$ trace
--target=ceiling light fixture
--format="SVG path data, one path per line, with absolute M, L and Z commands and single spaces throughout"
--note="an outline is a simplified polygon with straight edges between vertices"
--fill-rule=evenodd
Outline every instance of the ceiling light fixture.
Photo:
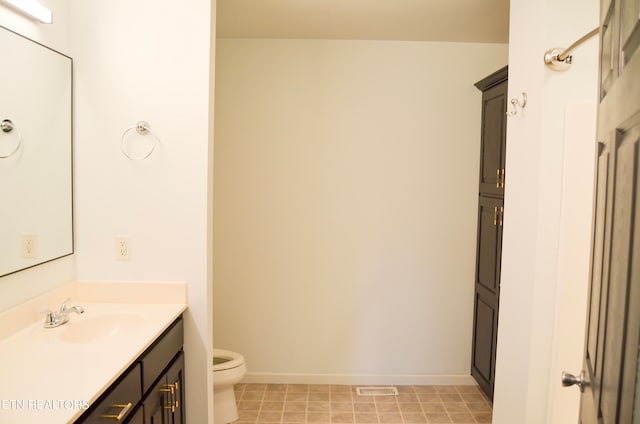
M 52 11 L 42 5 L 34 0 L 4 0 L 9 4 L 44 23 L 52 24 Z

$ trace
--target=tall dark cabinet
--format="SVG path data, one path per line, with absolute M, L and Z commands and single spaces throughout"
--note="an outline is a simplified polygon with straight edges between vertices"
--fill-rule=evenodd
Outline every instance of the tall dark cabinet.
M 500 275 L 504 205 L 506 128 L 507 94 L 508 67 L 504 67 L 476 83 L 475 86 L 482 91 L 482 107 L 478 213 L 476 264 L 474 294 L 474 313 L 471 374 L 488 397 L 492 400 L 494 387 L 500 284 Z

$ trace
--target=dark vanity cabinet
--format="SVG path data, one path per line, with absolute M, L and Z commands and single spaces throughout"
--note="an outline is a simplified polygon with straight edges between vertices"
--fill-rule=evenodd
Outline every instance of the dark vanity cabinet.
M 183 322 L 181 316 L 159 337 L 153 343 L 118 379 L 76 422 L 84 424 L 121 422 L 128 424 L 184 424 L 184 381 Z
M 489 398 L 493 399 L 497 337 L 500 284 L 500 273 L 502 246 L 502 232 L 504 217 L 505 155 L 506 138 L 507 84 L 508 69 L 505 67 L 476 83 L 476 87 L 482 91 L 482 109 L 478 215 L 475 278 L 474 291 L 474 311 L 471 374 Z

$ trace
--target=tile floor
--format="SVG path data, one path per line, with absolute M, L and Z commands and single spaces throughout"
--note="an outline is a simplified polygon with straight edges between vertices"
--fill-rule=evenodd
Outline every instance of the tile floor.
M 394 396 L 359 396 L 356 392 L 356 386 L 340 385 L 297 385 L 275 384 L 238 384 L 235 388 L 240 419 L 235 424 L 261 423 L 332 424 L 336 423 L 344 424 L 453 423 L 491 423 L 492 405 L 483 393 L 475 386 L 397 386 L 399 394 Z

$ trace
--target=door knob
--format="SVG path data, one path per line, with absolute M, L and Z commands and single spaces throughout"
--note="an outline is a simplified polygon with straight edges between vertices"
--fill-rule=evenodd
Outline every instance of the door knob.
M 570 373 L 563 371 L 561 377 L 563 387 L 567 387 L 575 385 L 579 386 L 580 391 L 582 392 L 584 391 L 584 387 L 588 385 L 588 382 L 585 377 L 585 372 L 583 371 L 577 377 Z

